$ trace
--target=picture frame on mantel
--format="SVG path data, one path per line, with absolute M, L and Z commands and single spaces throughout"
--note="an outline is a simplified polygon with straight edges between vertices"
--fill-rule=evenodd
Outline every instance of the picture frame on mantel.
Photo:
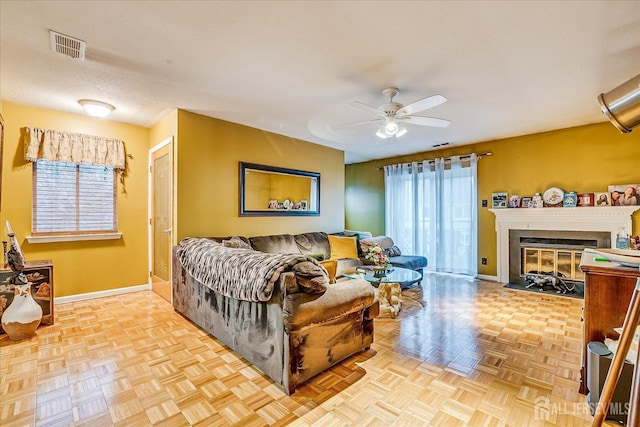
M 611 185 L 608 188 L 610 195 L 610 202 L 611 206 L 640 206 L 640 184 L 634 182 L 633 184 Z
M 492 208 L 507 208 L 507 204 L 508 194 L 507 192 L 495 192 L 493 193 L 492 194 Z
M 600 192 L 595 194 L 594 198 L 595 202 L 595 206 L 601 207 L 604 206 L 610 206 L 609 193 L 607 192 Z
M 520 206 L 520 196 L 518 195 L 511 195 L 509 198 L 509 208 L 519 208 Z

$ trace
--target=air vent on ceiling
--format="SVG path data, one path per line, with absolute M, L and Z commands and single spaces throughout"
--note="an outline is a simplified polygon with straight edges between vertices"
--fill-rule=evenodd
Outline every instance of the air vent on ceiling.
M 432 146 L 432 148 L 436 148 L 449 145 L 452 143 L 449 142 L 444 142 L 446 143 L 437 144 Z
M 52 51 L 78 60 L 83 61 L 85 57 L 86 42 L 54 31 L 50 29 L 50 35 L 51 49 Z

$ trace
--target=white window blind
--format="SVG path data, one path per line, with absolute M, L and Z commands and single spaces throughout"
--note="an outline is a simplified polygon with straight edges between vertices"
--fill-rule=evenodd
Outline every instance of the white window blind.
M 32 234 L 79 234 L 101 232 L 117 232 L 116 175 L 112 166 L 78 164 L 40 159 L 33 163 L 33 215 Z

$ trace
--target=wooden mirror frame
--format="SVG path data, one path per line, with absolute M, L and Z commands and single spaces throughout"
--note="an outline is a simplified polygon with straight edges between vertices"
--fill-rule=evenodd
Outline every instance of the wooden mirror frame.
M 2 183 L 3 161 L 3 157 L 4 135 L 4 119 L 1 113 L 0 114 L 0 212 L 1 210 L 1 205 Z
M 320 173 L 264 165 L 244 162 L 239 162 L 239 212 L 240 216 L 320 216 Z M 269 173 L 290 175 L 315 179 L 316 184 L 315 197 L 311 191 L 310 198 L 314 196 L 314 200 L 308 200 L 309 208 L 315 206 L 315 210 L 280 210 L 276 209 L 250 210 L 246 208 L 247 204 L 245 186 L 245 177 L 248 170 L 255 170 Z

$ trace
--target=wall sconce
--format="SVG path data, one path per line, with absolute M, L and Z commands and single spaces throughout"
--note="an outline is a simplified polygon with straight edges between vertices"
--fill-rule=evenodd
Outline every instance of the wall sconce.
M 615 127 L 623 133 L 628 133 L 632 131 L 632 128 L 640 124 L 640 75 L 637 75 L 619 86 L 604 94 L 600 94 L 598 98 L 602 111 Z
M 82 99 L 77 102 L 87 111 L 89 115 L 102 118 L 108 116 L 111 112 L 115 110 L 115 107 L 109 104 L 103 102 L 92 100 Z

